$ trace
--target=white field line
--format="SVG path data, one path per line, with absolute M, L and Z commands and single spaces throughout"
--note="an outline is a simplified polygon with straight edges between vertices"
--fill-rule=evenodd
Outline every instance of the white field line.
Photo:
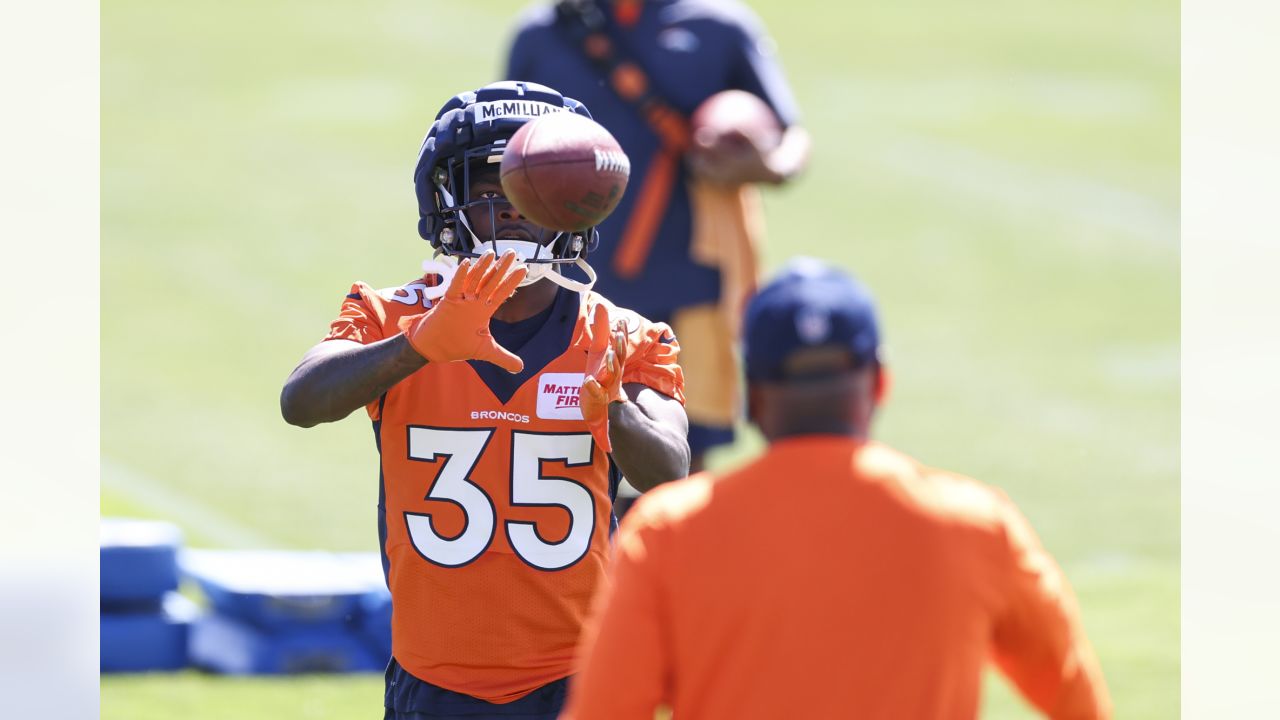
M 183 528 L 196 533 L 221 547 L 228 548 L 273 548 L 279 545 L 266 536 L 173 490 L 156 480 L 104 457 L 101 460 L 101 484 L 126 496 L 133 502 L 146 507 Z
M 1161 247 L 1177 247 L 1180 237 L 1179 210 L 1143 194 L 1119 188 L 1085 177 L 1018 164 L 963 146 L 920 136 L 910 136 L 887 144 L 879 155 L 884 165 L 904 175 L 932 181 L 954 191 L 958 197 L 1025 211 L 1042 212 L 1091 225 L 1109 228 Z

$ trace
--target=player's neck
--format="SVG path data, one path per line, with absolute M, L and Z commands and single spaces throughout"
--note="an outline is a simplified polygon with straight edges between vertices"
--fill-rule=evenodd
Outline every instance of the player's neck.
M 845 436 L 860 440 L 867 437 L 875 406 L 865 373 L 849 373 L 800 381 L 770 382 L 751 382 L 748 387 L 750 418 L 769 442 L 805 435 Z
M 545 310 L 554 302 L 558 291 L 558 286 L 547 280 L 543 279 L 530 285 L 517 289 L 510 299 L 502 304 L 494 314 L 493 318 L 502 322 L 513 323 L 532 317 Z
M 765 436 L 767 442 L 771 443 L 792 438 L 810 436 L 829 436 L 844 437 L 865 442 L 869 436 L 867 427 L 854 424 L 842 423 L 817 423 L 800 421 L 776 426 L 766 431 L 762 428 L 762 432 Z

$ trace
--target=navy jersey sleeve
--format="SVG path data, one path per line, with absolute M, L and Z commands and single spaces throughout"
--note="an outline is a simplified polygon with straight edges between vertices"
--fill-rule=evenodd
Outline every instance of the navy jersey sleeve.
M 533 81 L 532 75 L 537 51 L 537 39 L 535 35 L 540 32 L 546 32 L 548 27 L 554 22 L 554 10 L 550 5 L 533 7 L 524 12 L 516 23 L 509 48 L 502 79 Z
M 733 88 L 747 91 L 757 95 L 766 101 L 776 113 L 784 126 L 788 127 L 799 122 L 799 110 L 776 53 L 776 44 L 766 31 L 761 20 L 744 7 L 737 21 L 735 57 L 730 81 Z
M 527 80 L 530 54 L 530 44 L 527 31 L 519 30 L 511 42 L 506 64 L 501 78 L 508 80 Z

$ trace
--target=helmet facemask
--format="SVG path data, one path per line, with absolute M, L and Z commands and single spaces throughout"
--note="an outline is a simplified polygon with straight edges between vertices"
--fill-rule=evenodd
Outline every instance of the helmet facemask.
M 511 249 L 528 270 L 520 286 L 526 286 L 545 278 L 571 290 L 586 292 L 595 282 L 595 273 L 585 261 L 590 248 L 587 239 L 595 237 L 595 227 L 579 232 L 562 232 L 541 228 L 525 220 L 501 192 L 498 167 L 507 140 L 499 140 L 492 144 L 468 149 L 432 170 L 435 204 L 444 226 L 440 231 L 437 253 L 452 257 L 455 262 L 463 258 L 477 258 L 488 251 L 499 255 Z M 561 271 L 563 265 L 578 265 L 590 279 L 585 284 L 564 276 Z M 474 186 L 482 182 L 480 196 L 473 197 Z

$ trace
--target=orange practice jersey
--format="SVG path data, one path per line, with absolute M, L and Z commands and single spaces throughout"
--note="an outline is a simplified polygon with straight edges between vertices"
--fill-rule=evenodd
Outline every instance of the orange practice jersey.
M 630 349 L 622 380 L 641 383 L 683 402 L 683 378 L 668 348 L 676 343 L 668 327 L 614 307 L 593 292 L 585 297 L 561 289 L 544 325 L 520 347 L 507 348 L 523 358 L 526 370 L 517 377 L 485 362 L 431 363 L 403 380 L 367 409 L 375 424 L 381 458 L 383 550 L 393 602 L 393 656 L 413 675 L 434 685 L 497 703 L 512 701 L 543 685 L 569 675 L 580 632 L 592 598 L 605 573 L 617 471 L 589 433 L 577 403 L 586 363 L 585 319 L 596 303 L 605 303 L 612 318 L 628 320 Z M 379 292 L 360 282 L 353 287 L 327 338 L 371 343 L 399 334 L 397 320 L 426 311 L 422 281 Z
M 611 581 L 584 633 L 584 660 L 562 720 L 653 720 L 655 706 L 669 705 L 679 719 L 815 718 L 954 719 L 977 717 L 983 664 L 992 658 L 1032 703 L 1052 718 L 1101 718 L 1110 716 L 1109 697 L 1066 580 L 1016 508 L 1003 494 L 973 480 L 927 468 L 882 445 L 827 435 L 778 441 L 759 461 L 719 478 L 705 474 L 663 486 L 643 496 L 621 524 Z

